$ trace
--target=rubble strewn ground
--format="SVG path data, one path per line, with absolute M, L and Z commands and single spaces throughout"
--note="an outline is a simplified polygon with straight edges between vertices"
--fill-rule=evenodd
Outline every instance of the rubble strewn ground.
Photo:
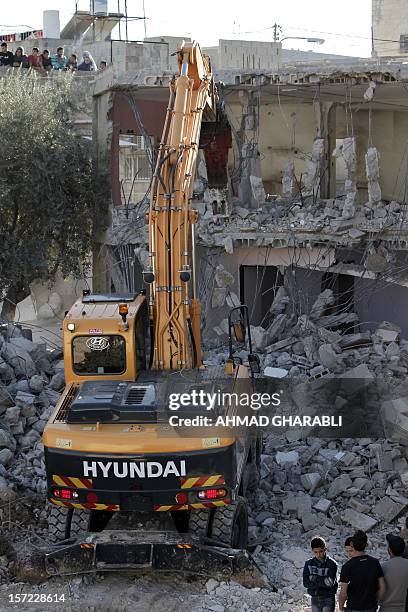
M 234 582 L 149 574 L 136 576 L 98 575 L 44 581 L 38 556 L 46 544 L 46 527 L 44 506 L 45 474 L 40 437 L 48 417 L 64 385 L 62 354 L 60 349 L 49 350 L 45 345 L 32 342 L 27 331 L 6 324 L 0 332 L 0 609 L 14 609 L 8 601 L 9 594 L 21 592 L 66 594 L 66 602 L 58 607 L 73 610 L 144 610 L 175 609 L 187 603 L 192 610 L 219 612 L 231 610 L 298 612 L 308 609 L 308 600 L 301 582 L 302 565 L 309 554 L 309 542 L 312 535 L 320 534 L 327 539 L 330 553 L 340 565 L 346 561 L 343 546 L 345 538 L 359 527 L 369 532 L 370 552 L 382 560 L 386 558 L 385 534 L 398 531 L 407 512 L 408 440 L 362 439 L 324 440 L 311 437 L 303 438 L 301 430 L 289 431 L 280 437 L 270 434 L 266 437 L 262 459 L 260 488 L 251 500 L 250 537 L 254 547 L 254 558 L 277 592 L 259 587 L 250 589 Z M 334 298 L 329 290 L 322 292 L 307 315 L 295 316 L 290 313 L 288 293 L 281 287 L 271 309 L 272 321 L 267 330 L 253 328 L 254 340 L 264 368 L 275 366 L 300 382 L 315 377 L 351 376 L 354 370 L 364 369 L 365 374 L 388 382 L 396 399 L 390 400 L 394 410 L 404 415 L 408 393 L 405 382 L 408 369 L 408 341 L 401 339 L 400 328 L 384 321 L 374 332 L 341 334 L 338 330 L 345 316 L 323 314 Z M 227 287 L 231 279 L 226 271 L 218 270 L 218 288 Z M 225 355 L 218 350 L 207 352 L 208 363 L 220 361 Z M 346 313 L 347 321 L 356 322 L 355 313 Z M 38 609 L 52 611 L 55 607 L 42 604 Z
M 62 609 L 79 610 L 159 610 L 163 605 L 172 610 L 187 602 L 191 610 L 219 612 L 230 610 L 297 612 L 308 610 L 308 599 L 302 586 L 301 577 L 304 560 L 310 556 L 309 543 L 312 535 L 320 534 L 327 539 L 330 554 L 340 565 L 346 561 L 343 545 L 346 537 L 357 528 L 369 529 L 370 553 L 381 559 L 386 559 L 385 534 L 401 530 L 402 517 L 408 506 L 403 479 L 407 472 L 408 445 L 376 440 L 362 439 L 325 442 L 317 439 L 294 439 L 289 435 L 285 438 L 267 437 L 262 460 L 260 489 L 251 502 L 250 535 L 252 542 L 262 542 L 255 547 L 254 557 L 259 566 L 278 591 L 257 587 L 250 589 L 236 583 L 177 576 L 144 574 L 136 576 L 99 575 L 73 577 L 42 582 L 32 562 L 27 561 L 28 569 L 16 562 L 16 550 L 25 541 L 28 554 L 31 545 L 31 554 L 44 543 L 46 531 L 43 521 L 36 522 L 34 508 L 38 498 L 25 503 L 26 522 L 22 516 L 22 505 L 17 513 L 22 522 L 20 528 L 2 529 L 14 543 L 0 555 L 0 610 L 7 596 L 15 592 L 65 593 L 66 601 Z M 9 583 L 8 572 L 16 576 L 17 583 Z M 55 610 L 42 604 L 41 610 Z M 16 520 L 16 512 L 12 511 L 12 517 Z

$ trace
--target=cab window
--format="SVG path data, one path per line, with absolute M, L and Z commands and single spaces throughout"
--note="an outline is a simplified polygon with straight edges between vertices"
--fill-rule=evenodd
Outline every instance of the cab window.
M 126 366 L 126 354 L 125 341 L 123 337 L 118 335 L 109 335 L 105 336 L 78 336 L 73 338 L 72 345 L 73 369 L 76 375 L 94 375 L 121 374 L 125 372 Z

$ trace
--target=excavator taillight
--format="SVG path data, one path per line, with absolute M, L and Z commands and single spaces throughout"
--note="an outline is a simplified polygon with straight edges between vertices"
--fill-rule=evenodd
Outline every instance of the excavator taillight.
M 53 493 L 53 496 L 61 499 L 67 499 L 65 500 L 73 499 L 77 499 L 79 496 L 77 492 L 73 490 L 69 489 L 55 489 Z
M 99 499 L 96 493 L 92 492 L 91 492 L 87 494 L 87 502 L 90 503 L 95 504 L 93 503 L 98 503 Z
M 187 503 L 188 499 L 188 497 L 186 493 L 184 492 L 180 492 L 176 494 L 175 499 L 178 504 L 183 504 Z
M 197 493 L 197 497 L 202 500 L 204 499 L 208 500 L 213 499 L 218 499 L 226 497 L 227 493 L 227 490 L 223 488 L 218 488 L 214 489 L 208 489 L 202 490 Z

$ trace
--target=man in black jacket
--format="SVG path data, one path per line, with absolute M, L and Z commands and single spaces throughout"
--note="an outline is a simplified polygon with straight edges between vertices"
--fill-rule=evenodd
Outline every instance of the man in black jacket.
M 2 42 L 0 46 L 0 66 L 12 66 L 13 60 L 13 53 L 9 51 L 8 50 L 7 44 L 6 42 Z
M 314 556 L 305 563 L 303 574 L 303 583 L 312 599 L 312 612 L 334 612 L 335 608 L 335 596 L 338 585 L 336 580 L 337 572 L 337 565 L 335 561 L 327 555 L 326 544 L 325 540 L 321 537 L 316 537 L 311 540 L 311 546 Z

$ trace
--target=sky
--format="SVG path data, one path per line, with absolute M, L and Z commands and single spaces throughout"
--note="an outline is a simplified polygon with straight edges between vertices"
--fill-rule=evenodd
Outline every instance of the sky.
M 203 46 L 217 45 L 220 38 L 266 41 L 274 39 L 272 27 L 276 23 L 282 27 L 282 37 L 290 37 L 283 41 L 283 47 L 290 49 L 296 48 L 320 52 L 359 56 L 371 56 L 371 0 L 343 0 L 339 3 L 332 0 L 258 0 L 214 0 L 178 2 L 167 0 L 127 0 L 128 16 L 135 17 L 146 15 L 146 21 L 131 21 L 128 26 L 129 39 L 142 40 L 146 31 L 147 36 L 169 35 L 188 36 L 195 39 Z M 42 11 L 48 9 L 60 10 L 61 29 L 74 12 L 77 4 L 78 10 L 89 10 L 89 0 L 21 0 L 15 3 L 2 0 L 0 12 L 0 34 L 42 28 Z M 108 0 L 108 12 L 118 12 L 118 4 L 124 13 L 125 0 Z M 309 43 L 292 37 L 309 37 L 325 39 L 324 44 Z M 114 30 L 114 38 L 118 37 L 118 31 Z

